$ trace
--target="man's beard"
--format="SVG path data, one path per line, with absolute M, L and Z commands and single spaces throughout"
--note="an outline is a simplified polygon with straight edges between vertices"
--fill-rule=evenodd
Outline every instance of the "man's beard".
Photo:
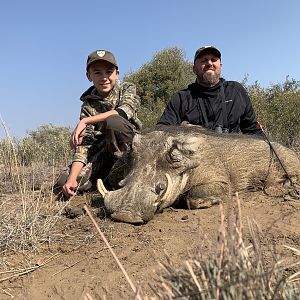
M 202 77 L 200 83 L 201 83 L 206 86 L 211 87 L 215 86 L 219 81 L 220 79 L 220 73 L 216 72 L 205 72 Z

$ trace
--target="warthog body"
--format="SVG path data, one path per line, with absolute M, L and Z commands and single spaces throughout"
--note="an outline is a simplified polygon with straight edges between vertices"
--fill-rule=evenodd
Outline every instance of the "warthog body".
M 155 213 L 171 205 L 181 196 L 186 200 L 190 208 L 204 208 L 229 198 L 235 191 L 246 191 L 265 190 L 272 186 L 280 187 L 284 193 L 298 185 L 300 176 L 300 162 L 295 152 L 277 143 L 271 143 L 280 158 L 284 167 L 293 181 L 292 185 L 287 184 L 287 177 L 282 167 L 279 163 L 267 142 L 262 139 L 250 136 L 217 134 L 191 128 L 171 127 L 135 136 L 131 152 L 128 159 L 129 173 L 123 181 L 120 189 L 108 192 L 99 182 L 99 190 L 104 197 L 105 206 L 112 214 L 112 218 L 119 221 L 140 224 L 151 220 Z

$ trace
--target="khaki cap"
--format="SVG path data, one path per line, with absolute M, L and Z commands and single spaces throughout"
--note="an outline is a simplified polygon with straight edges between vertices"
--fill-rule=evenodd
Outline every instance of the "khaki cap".
M 221 53 L 216 47 L 212 46 L 204 46 L 200 48 L 196 51 L 194 58 L 194 63 L 195 61 L 199 56 L 205 54 L 203 53 L 208 53 L 210 52 L 216 54 L 219 59 L 221 59 Z
M 108 62 L 115 66 L 117 69 L 118 67 L 117 62 L 114 55 L 110 52 L 105 50 L 95 50 L 95 51 L 88 55 L 86 68 L 88 71 L 89 66 L 96 61 L 103 60 Z

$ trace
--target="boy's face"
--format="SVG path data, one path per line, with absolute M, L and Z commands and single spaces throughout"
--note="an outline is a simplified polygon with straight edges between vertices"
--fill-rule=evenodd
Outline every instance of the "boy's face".
M 119 72 L 115 66 L 108 62 L 106 61 L 101 60 L 94 62 L 89 68 L 87 74 L 88 81 L 93 82 L 93 83 L 97 90 L 99 95 L 103 97 L 107 97 L 110 92 L 113 88 L 117 79 L 118 79 Z

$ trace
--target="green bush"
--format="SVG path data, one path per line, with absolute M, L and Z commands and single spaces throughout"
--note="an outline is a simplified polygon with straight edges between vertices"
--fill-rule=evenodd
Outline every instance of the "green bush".
M 281 84 L 275 84 L 268 88 L 264 89 L 257 83 L 247 87 L 250 95 L 253 101 L 253 104 L 259 120 L 265 130 L 270 137 L 289 146 L 295 146 L 299 145 L 300 139 L 300 85 L 300 81 L 290 80 L 287 78 L 285 82 Z
M 55 126 L 50 124 L 41 126 L 34 130 L 29 132 L 27 137 L 19 140 L 14 139 L 8 136 L 6 140 L 0 140 L 0 190 L 3 192 L 9 192 L 24 191 L 29 188 L 37 189 L 47 182 L 53 180 L 53 176 L 56 176 L 56 168 L 67 165 L 71 157 L 71 152 L 69 144 L 70 132 L 70 128 Z
M 28 133 L 28 137 L 21 139 L 17 144 L 17 155 L 20 160 L 21 164 L 27 165 L 33 162 L 42 161 L 47 162 L 50 164 L 54 161 L 66 163 L 71 157 L 71 153 L 69 143 L 70 136 L 71 132 L 69 127 L 60 127 L 50 124 L 39 126 L 37 130 L 33 130 Z
M 150 127 L 156 123 L 160 117 L 164 109 L 166 104 L 174 93 L 181 89 L 185 88 L 189 84 L 195 80 L 195 76 L 192 70 L 192 64 L 185 59 L 183 50 L 176 47 L 172 48 L 169 48 L 156 53 L 151 61 L 145 64 L 137 71 L 127 75 L 124 78 L 125 81 L 129 81 L 135 84 L 137 88 L 137 92 L 141 98 L 141 107 L 139 111 L 139 117 L 143 123 L 144 127 Z

